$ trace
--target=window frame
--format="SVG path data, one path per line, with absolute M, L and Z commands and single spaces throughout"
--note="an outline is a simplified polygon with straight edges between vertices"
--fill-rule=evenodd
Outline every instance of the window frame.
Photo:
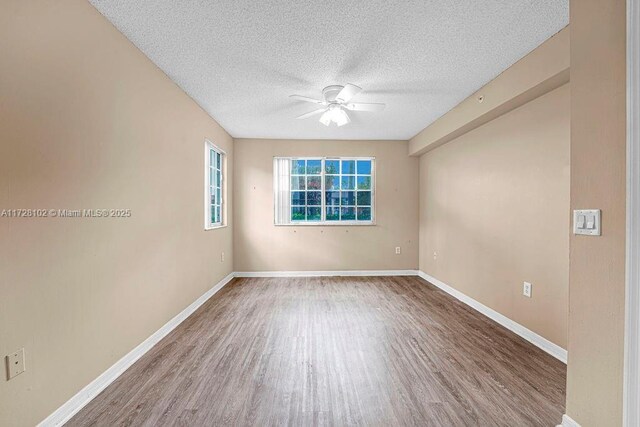
M 277 224 L 275 225 L 294 226 L 376 226 L 376 220 L 376 158 L 372 156 L 300 156 L 298 157 L 285 157 L 291 162 L 298 160 L 321 160 L 321 173 L 317 176 L 321 176 L 321 220 L 317 221 L 295 221 L 290 218 L 290 222 L 286 224 Z M 347 161 L 352 160 L 356 161 L 356 173 L 353 175 L 356 181 L 354 191 L 356 200 L 357 198 L 357 161 L 361 160 L 371 161 L 371 206 L 371 220 L 366 221 L 350 220 L 326 220 L 326 194 L 325 190 L 327 173 L 326 175 L 325 162 L 329 160 Z M 297 190 L 291 189 L 291 184 L 288 185 L 291 193 Z M 290 173 L 290 177 L 299 174 Z M 357 211 L 357 199 L 354 207 Z M 305 193 L 308 191 L 305 184 Z M 289 215 L 291 216 L 291 205 Z M 342 177 L 342 172 L 338 175 Z M 305 203 L 305 207 L 310 206 Z M 343 207 L 340 204 L 339 208 Z M 305 177 L 307 175 L 305 170 Z
M 226 152 L 209 140 L 205 138 L 204 149 L 205 160 L 204 165 L 204 230 L 212 230 L 226 227 L 225 203 L 226 195 L 225 187 L 226 157 Z M 220 210 L 220 222 L 211 222 L 212 206 L 218 206 L 217 204 L 213 205 L 211 203 L 210 170 L 213 166 L 215 170 L 220 170 L 220 198 L 219 202 Z M 220 168 L 211 165 L 211 151 L 220 155 Z M 217 190 L 218 186 L 213 186 L 213 191 Z

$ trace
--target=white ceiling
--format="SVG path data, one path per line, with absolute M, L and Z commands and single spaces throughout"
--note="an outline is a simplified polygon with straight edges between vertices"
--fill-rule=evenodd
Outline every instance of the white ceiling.
M 94 6 L 235 138 L 402 139 L 410 138 L 569 23 L 568 0 L 315 0 L 217 0 L 212 1 L 138 0 L 89 0 Z M 352 83 L 364 89 L 352 102 L 382 102 L 388 105 L 382 113 L 352 112 L 352 124 L 340 128 L 321 125 L 317 117 L 296 121 L 296 116 L 315 109 L 315 105 L 289 99 L 290 93 L 320 98 L 323 86 Z

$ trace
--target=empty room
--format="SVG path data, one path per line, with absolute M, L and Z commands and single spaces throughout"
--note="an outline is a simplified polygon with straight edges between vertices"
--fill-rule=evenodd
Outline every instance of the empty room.
M 490 426 L 637 427 L 640 423 L 640 5 L 637 0 L 356 0 L 352 1 L 224 0 L 1 0 L 0 13 L 0 426 Z

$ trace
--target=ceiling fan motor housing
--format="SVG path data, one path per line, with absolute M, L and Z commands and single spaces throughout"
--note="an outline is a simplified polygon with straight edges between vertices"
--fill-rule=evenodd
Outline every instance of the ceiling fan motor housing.
M 326 102 L 329 103 L 333 103 L 337 102 L 336 98 L 339 93 L 344 87 L 345 86 L 335 85 L 325 87 L 322 91 L 323 97 Z

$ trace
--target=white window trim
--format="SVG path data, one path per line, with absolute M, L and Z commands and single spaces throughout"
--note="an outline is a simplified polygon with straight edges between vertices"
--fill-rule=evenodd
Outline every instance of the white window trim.
M 294 157 L 278 156 L 277 158 L 285 158 L 291 161 L 296 160 L 321 160 L 321 174 L 322 178 L 321 183 L 322 201 L 320 206 L 322 218 L 326 218 L 325 181 L 325 160 L 369 160 L 372 162 L 371 171 L 371 198 L 371 209 L 372 221 L 359 221 L 355 220 L 341 221 L 327 221 L 324 219 L 320 221 L 294 221 L 292 220 L 288 223 L 277 223 L 274 211 L 274 225 L 277 226 L 369 226 L 375 226 L 377 218 L 376 211 L 376 193 L 377 189 L 376 180 L 376 158 L 372 156 L 361 157 L 345 156 L 300 156 Z
M 205 140 L 204 147 L 204 202 L 204 230 L 212 230 L 226 227 L 225 203 L 226 195 L 225 186 L 226 160 L 226 152 L 206 138 Z M 211 222 L 211 206 L 209 188 L 209 170 L 211 166 L 210 163 L 210 150 L 213 150 L 217 152 L 221 155 L 221 180 L 220 184 L 221 194 L 220 208 L 221 214 L 221 218 L 220 222 L 214 223 Z

